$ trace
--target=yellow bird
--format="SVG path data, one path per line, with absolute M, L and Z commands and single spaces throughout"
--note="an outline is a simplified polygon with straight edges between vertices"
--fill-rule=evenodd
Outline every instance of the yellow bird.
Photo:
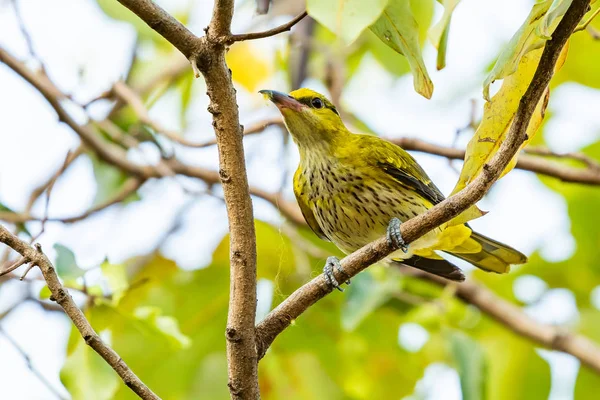
M 400 147 L 381 138 L 369 135 L 351 133 L 343 123 L 334 105 L 322 95 L 308 89 L 299 89 L 288 94 L 267 90 L 259 91 L 277 106 L 283 116 L 285 124 L 300 151 L 300 163 L 294 177 L 294 192 L 301 210 L 309 226 L 322 239 L 331 241 L 347 255 L 384 235 L 400 249 L 386 258 L 387 263 L 401 263 L 456 281 L 465 280 L 460 269 L 440 256 L 437 251 L 445 252 L 467 261 L 481 269 L 498 273 L 508 272 L 511 264 L 521 264 L 527 261 L 526 257 L 515 249 L 472 231 L 467 225 L 441 226 L 406 246 L 400 235 L 400 223 L 422 213 L 445 199 L 443 195 L 412 156 Z M 324 270 L 325 275 L 332 286 L 341 290 L 332 273 L 334 268 L 342 271 L 338 258 L 328 257 Z

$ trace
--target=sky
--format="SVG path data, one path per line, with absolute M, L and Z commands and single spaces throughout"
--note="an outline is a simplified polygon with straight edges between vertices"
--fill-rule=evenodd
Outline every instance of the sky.
M 506 0 L 499 11 L 494 0 L 463 0 L 454 13 L 446 69 L 435 72 L 435 54 L 430 44 L 425 51 L 425 60 L 436 88 L 432 100 L 426 100 L 414 92 L 410 76 L 395 80 L 367 56 L 346 88 L 340 101 L 383 136 L 411 136 L 450 146 L 457 130 L 468 123 L 473 99 L 480 116 L 483 100 L 480 92 L 485 70 L 500 48 L 518 28 L 532 6 L 530 1 Z M 200 268 L 208 263 L 213 250 L 227 231 L 224 203 L 213 197 L 195 198 L 186 192 L 205 188 L 202 184 L 186 178 L 147 182 L 141 190 L 142 200 L 124 207 L 116 206 L 75 225 L 48 224 L 40 242 L 50 257 L 55 256 L 52 246 L 60 242 L 73 250 L 81 267 L 94 267 L 106 257 L 114 263 L 155 248 L 182 208 L 188 206 L 180 230 L 161 246 L 161 251 L 187 269 Z M 53 80 L 66 92 L 83 102 L 106 90 L 125 73 L 136 34 L 132 27 L 104 16 L 93 0 L 20 0 L 23 19 L 37 52 Z M 0 64 L 0 203 L 21 210 L 32 190 L 63 162 L 65 153 L 79 144 L 78 137 L 67 127 L 58 123 L 55 113 L 35 91 L 5 66 Z M 575 249 L 564 200 L 541 184 L 532 173 L 516 170 L 501 180 L 479 205 L 490 214 L 473 222 L 473 228 L 530 254 L 538 248 L 546 259 L 556 261 L 568 258 Z M 63 396 L 69 396 L 58 379 L 71 322 L 58 313 L 47 313 L 31 302 L 22 304 L 1 322 L 1 326 L 30 357 L 33 365 Z M 573 151 L 597 139 L 600 126 L 596 111 L 600 103 L 600 91 L 569 83 L 553 91 L 549 106 L 553 117 L 544 134 L 552 150 Z M 282 181 L 286 183 L 286 195 L 293 201 L 289 176 L 282 176 L 281 160 L 293 171 L 299 158 L 293 144 L 285 146 L 276 128 L 245 140 L 250 183 L 267 190 L 277 191 Z M 515 282 L 515 295 L 525 302 L 540 300 L 525 309 L 532 317 L 546 323 L 567 323 L 578 318 L 573 295 L 566 289 L 547 290 L 535 277 L 522 277 Z M 49 210 L 51 216 L 71 216 L 87 210 L 93 201 L 96 189 L 91 162 L 81 157 L 55 185 Z M 29 400 L 54 398 L 31 372 L 21 354 L 0 333 L 0 398 Z M 430 366 L 416 390 L 429 400 L 460 399 L 458 376 L 450 367 L 438 364 Z M 570 399 L 579 363 L 568 355 L 545 351 L 540 354 L 551 363 L 553 400 Z M 203 82 L 197 80 L 185 130 L 187 137 L 196 140 L 213 138 Z M 22 59 L 27 58 L 27 49 L 9 0 L 0 0 L 0 44 Z M 274 18 L 254 15 L 252 1 L 238 2 L 233 30 L 237 32 L 270 28 L 288 20 L 285 15 Z M 260 95 L 238 88 L 241 123 L 247 124 L 278 114 Z M 458 176 L 445 159 L 430 155 L 414 154 L 445 195 L 451 191 Z M 180 129 L 178 98 L 167 94 L 151 108 L 151 116 L 169 128 Z M 185 161 L 217 170 L 217 149 L 192 150 L 176 147 L 177 154 Z M 211 16 L 212 0 L 195 1 L 189 28 L 199 34 Z M 417 325 L 399 329 L 399 343 L 408 348 L 422 346 L 428 335 Z M 23 290 L 22 283 L 10 281 L 0 287 L 0 313 L 10 306 Z M 275 223 L 283 222 L 277 211 L 263 200 L 254 199 L 255 217 Z M 265 57 L 273 59 L 273 51 L 285 45 L 285 37 L 262 40 L 258 47 Z M 157 159 L 156 150 L 144 145 L 140 151 L 129 153 L 131 159 L 144 163 Z M 264 82 L 264 88 L 286 90 L 284 77 L 276 75 Z M 261 283 L 259 309 L 267 310 L 272 289 Z M 187 0 L 167 1 L 157 1 L 171 12 L 187 8 Z M 545 201 L 531 206 L 517 194 L 526 192 Z M 102 117 L 107 105 L 99 104 L 89 111 L 95 117 Z M 304 85 L 319 91 L 326 91 L 322 83 L 309 79 Z M 79 121 L 85 121 L 85 116 L 74 107 L 68 108 Z M 459 145 L 467 144 L 469 133 L 461 135 Z M 42 201 L 33 212 L 42 213 Z

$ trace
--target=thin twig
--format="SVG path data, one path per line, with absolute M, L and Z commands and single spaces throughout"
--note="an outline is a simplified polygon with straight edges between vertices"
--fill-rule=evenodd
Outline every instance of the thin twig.
M 176 132 L 171 131 L 158 122 L 150 118 L 149 112 L 142 100 L 135 91 L 121 81 L 117 81 L 113 86 L 113 91 L 118 98 L 130 105 L 142 124 L 144 124 L 148 126 L 157 133 L 162 134 L 173 141 L 187 147 L 202 147 L 202 144 L 199 145 L 182 137 Z
M 553 75 L 554 67 L 563 47 L 587 9 L 590 0 L 574 0 L 553 34 L 552 39 L 546 42 L 540 61 L 530 85 L 522 98 L 506 138 L 489 163 L 485 164 L 480 174 L 465 188 L 422 214 L 409 220 L 401 225 L 401 233 L 406 243 L 410 243 L 436 227 L 453 218 L 481 199 L 499 177 L 512 158 L 516 155 L 520 147 L 527 137 L 526 129 L 536 106 L 544 93 Z M 312 305 L 332 291 L 322 273 L 297 290 L 281 303 L 258 324 L 256 328 L 258 355 L 262 357 L 275 338 Z M 349 255 L 342 260 L 343 272 L 335 271 L 337 281 L 345 281 L 369 266 L 385 257 L 397 249 L 383 237 Z
M 62 307 L 80 333 L 86 343 L 102 357 L 117 373 L 126 385 L 140 397 L 144 399 L 158 400 L 160 398 L 150 390 L 133 372 L 115 351 L 107 345 L 102 340 L 93 329 L 82 312 L 77 306 L 68 292 L 61 283 L 52 264 L 45 254 L 41 251 L 41 247 L 35 248 L 11 233 L 5 227 L 0 225 L 0 241 L 21 254 L 23 258 L 29 260 L 39 267 L 52 295 L 50 299 L 54 301 Z
M 225 39 L 225 43 L 229 44 L 233 44 L 235 42 L 259 39 L 274 36 L 281 33 L 291 30 L 291 28 L 303 19 L 309 14 L 305 11 L 295 17 L 287 23 L 266 31 L 260 32 L 241 34 L 233 34 Z
M 142 178 L 132 177 L 124 182 L 120 190 L 114 196 L 82 213 L 82 214 L 70 217 L 47 217 L 47 214 L 43 217 L 38 217 L 34 216 L 29 213 L 20 213 L 0 212 L 0 220 L 16 224 L 31 221 L 61 222 L 67 224 L 74 223 L 83 220 L 96 213 L 116 204 L 120 203 L 126 199 L 140 188 L 144 181 Z
M 272 126 L 277 126 L 282 127 L 284 126 L 283 122 L 281 118 L 277 117 L 260 121 L 243 128 L 243 132 L 244 136 L 247 136 L 255 134 L 261 133 L 268 128 Z M 212 146 L 218 144 L 216 139 L 211 140 L 197 144 L 193 147 L 199 148 L 203 148 Z
M 600 171 L 600 163 L 592 158 L 582 153 L 573 152 L 563 153 L 558 153 L 554 152 L 549 149 L 544 147 L 533 146 L 531 147 L 525 147 L 524 152 L 528 154 L 558 158 L 566 159 L 570 159 L 578 161 L 586 165 L 589 169 Z
M 53 386 L 33 365 L 31 358 L 29 356 L 19 344 L 3 329 L 0 324 L 0 332 L 5 338 L 22 357 L 25 360 L 27 367 L 38 380 L 57 398 L 63 400 L 67 399 L 56 389 Z
M 25 25 L 20 9 L 19 0 L 12 0 L 11 2 L 13 6 L 14 12 L 18 23 L 19 29 L 26 43 L 27 47 L 30 57 L 34 59 L 39 63 L 41 70 L 44 74 L 46 69 L 42 60 L 36 52 L 34 46 L 32 38 Z
M 586 30 L 594 40 L 600 40 L 600 33 L 598 30 L 591 26 L 587 26 Z
M 578 25 L 574 32 L 577 32 L 585 30 L 589 27 L 589 25 L 592 21 L 600 12 L 600 8 L 599 6 L 588 18 L 588 19 Z M 599 38 L 594 38 L 597 39 Z
M 533 172 L 557 178 L 565 182 L 580 183 L 594 185 L 600 185 L 600 172 L 594 168 L 577 168 L 546 160 L 540 157 L 536 157 L 524 155 L 519 155 L 516 168 Z M 388 140 L 400 146 L 406 150 L 422 152 L 441 156 L 453 159 L 462 160 L 465 156 L 465 151 L 463 150 L 442 146 L 414 138 L 406 137 L 401 138 L 392 138 Z M 580 153 L 572 153 L 563 157 L 564 158 L 580 159 L 586 157 Z M 527 147 L 524 152 L 530 152 Z
M 49 207 L 52 191 L 57 180 L 66 170 L 68 167 L 72 158 L 71 155 L 71 150 L 69 150 L 66 155 L 63 163 L 57 172 L 50 181 L 47 187 L 46 194 L 46 199 L 44 207 L 44 211 L 43 216 L 41 220 L 41 226 L 40 230 L 36 235 L 31 238 L 30 243 L 31 244 L 38 240 L 41 235 L 45 232 L 45 227 L 48 220 Z M 23 275 L 21 279 L 22 280 L 30 269 L 28 269 Z
M 21 257 L 18 259 L 5 269 L 1 271 L 0 272 L 0 276 L 3 276 L 8 274 L 17 269 L 23 265 L 30 262 L 31 261 L 27 258 L 25 257 Z

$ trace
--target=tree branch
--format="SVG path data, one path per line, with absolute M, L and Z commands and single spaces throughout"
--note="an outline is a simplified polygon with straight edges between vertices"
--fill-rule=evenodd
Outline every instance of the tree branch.
M 180 135 L 179 133 L 168 130 L 155 120 L 151 119 L 147 108 L 145 107 L 141 98 L 134 90 L 123 82 L 119 81 L 114 84 L 112 90 L 119 99 L 131 106 L 134 111 L 141 122 L 151 128 L 158 133 L 162 134 L 174 142 L 190 148 L 202 148 L 217 144 L 216 139 L 206 142 L 199 143 L 191 142 Z M 261 132 L 268 127 L 274 125 L 278 125 L 283 126 L 281 119 L 277 119 L 267 120 L 253 125 L 243 131 L 243 135 L 249 135 Z
M 510 329 L 516 333 L 546 347 L 570 354 L 578 359 L 585 365 L 600 374 L 600 349 L 597 344 L 583 336 L 564 331 L 559 328 L 542 324 L 531 318 L 518 307 L 504 300 L 488 289 L 472 281 L 467 281 L 460 284 L 455 284 L 455 295 L 467 304 L 473 305 L 505 327 Z M 414 269 L 405 269 L 404 272 L 416 277 L 432 282 L 440 286 L 445 286 L 453 284 L 445 280 L 433 275 Z
M 221 180 L 228 215 L 230 235 L 230 295 L 226 333 L 229 381 L 228 385 L 232 399 L 260 399 L 258 384 L 258 359 L 255 345 L 256 287 L 256 241 L 253 212 L 247 177 L 243 144 L 243 130 L 239 122 L 238 108 L 230 71 L 225 60 L 225 47 L 216 40 L 220 36 L 230 35 L 230 26 L 233 15 L 234 0 L 216 0 L 213 10 L 213 14 L 206 36 L 207 49 L 204 53 L 202 62 L 198 62 L 198 67 L 204 76 L 210 101 L 208 109 L 213 116 L 213 126 L 215 130 L 220 161 L 219 175 Z
M 239 123 L 238 107 L 230 71 L 225 60 L 226 49 L 222 40 L 231 36 L 230 28 L 234 10 L 234 0 L 215 0 L 212 17 L 204 38 L 197 38 L 171 16 L 150 0 L 118 0 L 174 45 L 190 60 L 196 76 L 201 73 L 204 77 L 210 102 L 208 108 L 213 117 L 213 125 L 216 136 L 220 162 L 219 176 L 222 184 L 230 228 L 230 297 L 228 319 L 226 332 L 229 375 L 229 387 L 232 398 L 247 399 L 259 398 L 254 322 L 256 313 L 256 242 L 252 207 L 245 165 L 242 128 Z
M 407 221 L 401 225 L 401 233 L 406 243 L 412 242 L 431 230 L 455 217 L 482 198 L 518 151 L 520 146 L 526 139 L 526 129 L 536 106 L 541 98 L 552 77 L 555 64 L 564 45 L 585 13 L 589 4 L 589 0 L 574 0 L 553 34 L 552 39 L 546 42 L 542 56 L 531 83 L 522 98 L 506 138 L 499 150 L 483 168 L 480 174 L 465 188 L 424 213 Z M 258 354 L 261 359 L 274 339 L 309 307 L 332 291 L 322 274 L 297 290 L 281 303 L 258 324 L 256 330 Z M 383 237 L 347 256 L 341 261 L 346 277 L 336 270 L 336 279 L 342 282 L 355 275 L 372 264 L 382 259 L 397 249 Z
M 0 225 L 0 241 L 18 252 L 26 262 L 39 267 L 52 295 L 51 299 L 61 306 L 81 334 L 86 343 L 104 359 L 117 373 L 126 385 L 141 398 L 146 399 L 160 400 L 134 373 L 114 350 L 107 346 L 93 329 L 66 289 L 62 285 L 51 262 L 41 250 L 41 246 L 33 247 L 8 231 L 5 227 Z
M 600 185 L 600 170 L 593 168 L 587 163 L 589 168 L 579 168 L 567 166 L 538 157 L 534 157 L 525 155 L 519 155 L 516 168 L 533 172 L 557 178 L 565 182 L 580 183 L 594 185 Z M 451 159 L 463 160 L 465 156 L 465 150 L 442 146 L 431 143 L 414 138 L 406 138 L 387 139 L 407 150 L 422 152 L 442 156 Z M 576 153 L 570 153 L 566 155 L 561 155 L 549 152 L 543 152 L 529 148 L 525 148 L 525 153 L 564 158 L 578 159 L 582 162 L 582 154 Z
M 553 177 L 565 182 L 595 185 L 600 185 L 600 164 L 595 160 L 581 153 L 555 153 L 547 149 L 527 146 L 519 156 L 515 168 Z M 408 151 L 415 151 L 445 157 L 451 160 L 464 160 L 465 150 L 452 147 L 443 146 L 412 137 L 402 137 L 398 138 L 385 138 L 389 141 Z M 274 125 L 283 126 L 283 120 L 278 117 L 254 124 L 244 131 L 244 135 L 260 133 L 266 128 Z M 573 167 L 548 160 L 541 157 L 570 159 L 582 162 L 587 168 Z M 216 144 L 216 139 L 194 145 L 194 147 L 208 147 Z M 530 155 L 541 156 L 534 157 Z
M 118 0 L 122 5 L 126 7 L 144 21 L 149 26 L 173 45 L 188 59 L 197 52 L 200 44 L 199 38 L 195 35 L 186 27 L 151 0 Z
M 242 41 L 259 39 L 273 36 L 290 30 L 294 26 L 308 15 L 306 11 L 295 17 L 287 23 L 279 26 L 275 28 L 261 32 L 250 33 L 242 34 L 234 34 L 229 36 L 225 41 L 226 44 L 232 44 L 235 42 Z
M 99 204 L 80 214 L 70 217 L 41 217 L 32 215 L 28 212 L 18 213 L 0 211 L 0 220 L 14 224 L 32 221 L 40 221 L 45 220 L 49 222 L 61 222 L 67 224 L 74 223 L 83 220 L 96 213 L 123 201 L 138 190 L 145 180 L 135 177 L 131 177 L 123 183 L 123 185 L 119 192 L 113 197 L 100 204 Z

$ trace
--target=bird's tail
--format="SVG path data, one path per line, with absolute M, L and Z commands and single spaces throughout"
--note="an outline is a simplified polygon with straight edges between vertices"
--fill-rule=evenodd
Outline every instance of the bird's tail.
M 448 252 L 452 255 L 466 261 L 483 270 L 498 273 L 507 273 L 510 269 L 510 264 L 523 264 L 527 262 L 527 258 L 525 255 L 513 248 L 473 231 L 470 237 L 482 246 L 482 250 L 476 253 L 458 253 Z

